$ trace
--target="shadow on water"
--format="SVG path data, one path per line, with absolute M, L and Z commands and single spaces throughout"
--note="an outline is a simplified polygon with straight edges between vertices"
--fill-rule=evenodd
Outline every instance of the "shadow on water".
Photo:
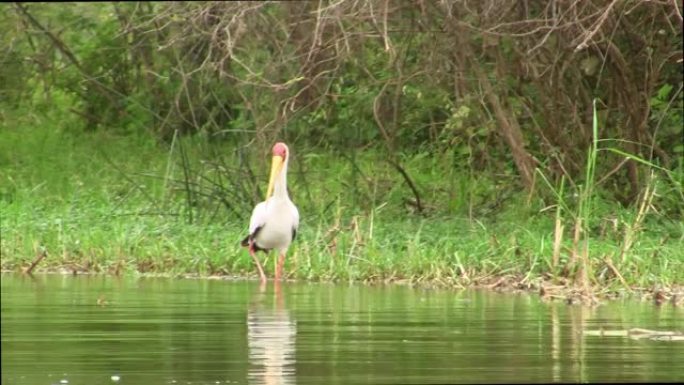
M 249 369 L 248 376 L 250 384 L 296 384 L 295 373 L 295 356 L 296 324 L 286 307 L 282 284 L 274 283 L 272 296 L 270 296 L 265 285 L 260 285 L 259 289 L 251 299 L 247 314 L 247 334 L 249 354 Z

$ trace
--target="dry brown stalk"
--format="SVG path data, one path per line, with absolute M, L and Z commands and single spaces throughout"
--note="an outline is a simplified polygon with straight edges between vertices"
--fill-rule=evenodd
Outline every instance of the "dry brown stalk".
M 34 270 L 39 263 L 46 257 L 47 257 L 47 252 L 44 250 L 40 250 L 36 257 L 33 261 L 29 267 L 24 270 L 24 274 L 31 275 L 33 270 Z
M 561 218 L 557 217 L 555 221 L 554 241 L 553 248 L 552 263 L 552 267 L 554 270 L 557 269 L 560 259 L 560 253 L 562 244 L 564 225 Z M 557 209 L 560 210 L 560 207 Z

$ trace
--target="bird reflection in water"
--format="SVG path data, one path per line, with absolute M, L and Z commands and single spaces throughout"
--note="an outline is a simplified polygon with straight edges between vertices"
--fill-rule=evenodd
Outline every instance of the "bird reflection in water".
M 296 322 L 292 320 L 286 308 L 281 285 L 277 280 L 274 286 L 273 299 L 269 300 L 265 285 L 261 285 L 248 310 L 247 318 L 249 357 L 249 384 L 288 384 L 295 383 L 295 352 Z

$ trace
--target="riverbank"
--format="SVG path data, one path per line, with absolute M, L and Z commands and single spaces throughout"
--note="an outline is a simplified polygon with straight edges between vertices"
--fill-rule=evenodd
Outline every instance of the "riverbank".
M 593 275 L 587 292 L 566 267 L 569 259 L 563 258 L 557 271 L 553 270 L 551 232 L 544 232 L 543 218 L 525 224 L 500 222 L 491 226 L 470 226 L 463 220 L 441 218 L 384 222 L 375 218 L 371 237 L 370 218 L 355 216 L 347 224 L 303 223 L 297 241 L 290 250 L 285 268 L 287 278 L 297 280 L 385 283 L 402 283 L 425 287 L 459 288 L 484 287 L 496 290 L 519 290 L 537 292 L 550 299 L 591 302 L 592 298 L 618 297 L 633 292 L 648 296 L 661 296 L 661 302 L 681 295 L 682 268 L 676 243 L 662 245 L 662 238 L 642 236 L 636 250 L 641 253 L 618 267 L 609 265 L 608 259 L 591 258 Z M 170 276 L 225 277 L 255 277 L 255 269 L 247 251 L 238 245 L 245 229 L 240 223 L 218 224 L 189 224 L 161 216 L 107 215 L 107 208 L 82 210 L 80 214 L 62 207 L 55 211 L 34 206 L 33 215 L 27 215 L 32 210 L 9 211 L 10 205 L 3 207 L 2 270 L 15 272 L 24 271 L 35 264 L 34 272 L 61 271 L 76 274 L 91 273 L 116 275 L 159 274 Z M 619 250 L 612 239 L 592 239 L 592 250 Z M 273 275 L 275 260 L 273 255 L 260 254 L 269 277 Z
M 534 195 L 515 190 L 505 175 L 481 175 L 454 170 L 443 176 L 444 160 L 422 154 L 406 155 L 402 163 L 420 190 L 422 209 L 418 212 L 412 192 L 392 166 L 379 161 L 380 155 L 369 149 L 351 161 L 340 154 L 296 147 L 290 173 L 291 193 L 302 214 L 299 236 L 289 253 L 285 267 L 287 278 L 308 281 L 397 282 L 415 285 L 461 288 L 486 287 L 493 289 L 534 291 L 547 298 L 583 302 L 635 293 L 664 302 L 680 303 L 684 271 L 684 224 L 656 211 L 644 212 L 638 207 L 624 208 L 597 195 L 581 249 L 573 238 L 573 216 L 560 217 L 541 187 Z M 170 276 L 254 276 L 254 266 L 246 250 L 238 246 L 247 229 L 251 207 L 262 191 L 268 165 L 266 154 L 250 153 L 254 176 L 241 175 L 237 155 L 228 144 L 213 145 L 194 137 L 163 145 L 137 136 L 97 133 L 70 134 L 57 127 L 31 131 L 5 128 L 0 138 L 1 270 L 23 272 L 42 255 L 33 272 L 58 271 L 120 275 L 137 274 L 162 274 Z M 204 154 L 229 153 L 219 161 L 208 160 Z M 265 270 L 273 276 L 274 258 L 269 255 Z

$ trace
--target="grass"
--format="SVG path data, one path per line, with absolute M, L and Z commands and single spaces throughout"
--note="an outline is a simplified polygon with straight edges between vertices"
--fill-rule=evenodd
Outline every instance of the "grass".
M 353 158 L 331 152 L 295 148 L 290 177 L 292 196 L 303 214 L 298 239 L 290 251 L 285 270 L 289 278 L 310 280 L 393 281 L 463 287 L 481 285 L 532 288 L 577 285 L 604 293 L 637 288 L 680 288 L 684 282 L 684 224 L 643 209 L 644 205 L 623 209 L 601 196 L 592 184 L 598 148 L 593 146 L 588 166 L 588 185 L 575 192 L 566 186 L 553 191 L 558 200 L 551 211 L 542 199 L 511 191 L 504 178 L 458 172 L 448 154 L 434 156 L 424 153 L 403 156 L 402 164 L 419 185 L 426 208 L 425 214 L 417 214 L 411 203 L 412 194 L 400 175 L 374 151 L 358 152 Z M 47 255 L 36 270 L 60 270 L 120 274 L 140 273 L 255 276 L 251 258 L 238 244 L 246 230 L 251 206 L 265 183 L 267 162 L 265 151 L 242 155 L 227 144 L 211 144 L 200 137 L 178 139 L 164 146 L 143 137 L 97 132 L 75 134 L 50 118 L 23 117 L 0 129 L 0 155 L 1 269 L 21 272 L 43 251 Z M 254 178 L 245 176 L 242 161 L 252 165 Z M 272 255 L 265 269 L 272 275 L 275 261 Z

